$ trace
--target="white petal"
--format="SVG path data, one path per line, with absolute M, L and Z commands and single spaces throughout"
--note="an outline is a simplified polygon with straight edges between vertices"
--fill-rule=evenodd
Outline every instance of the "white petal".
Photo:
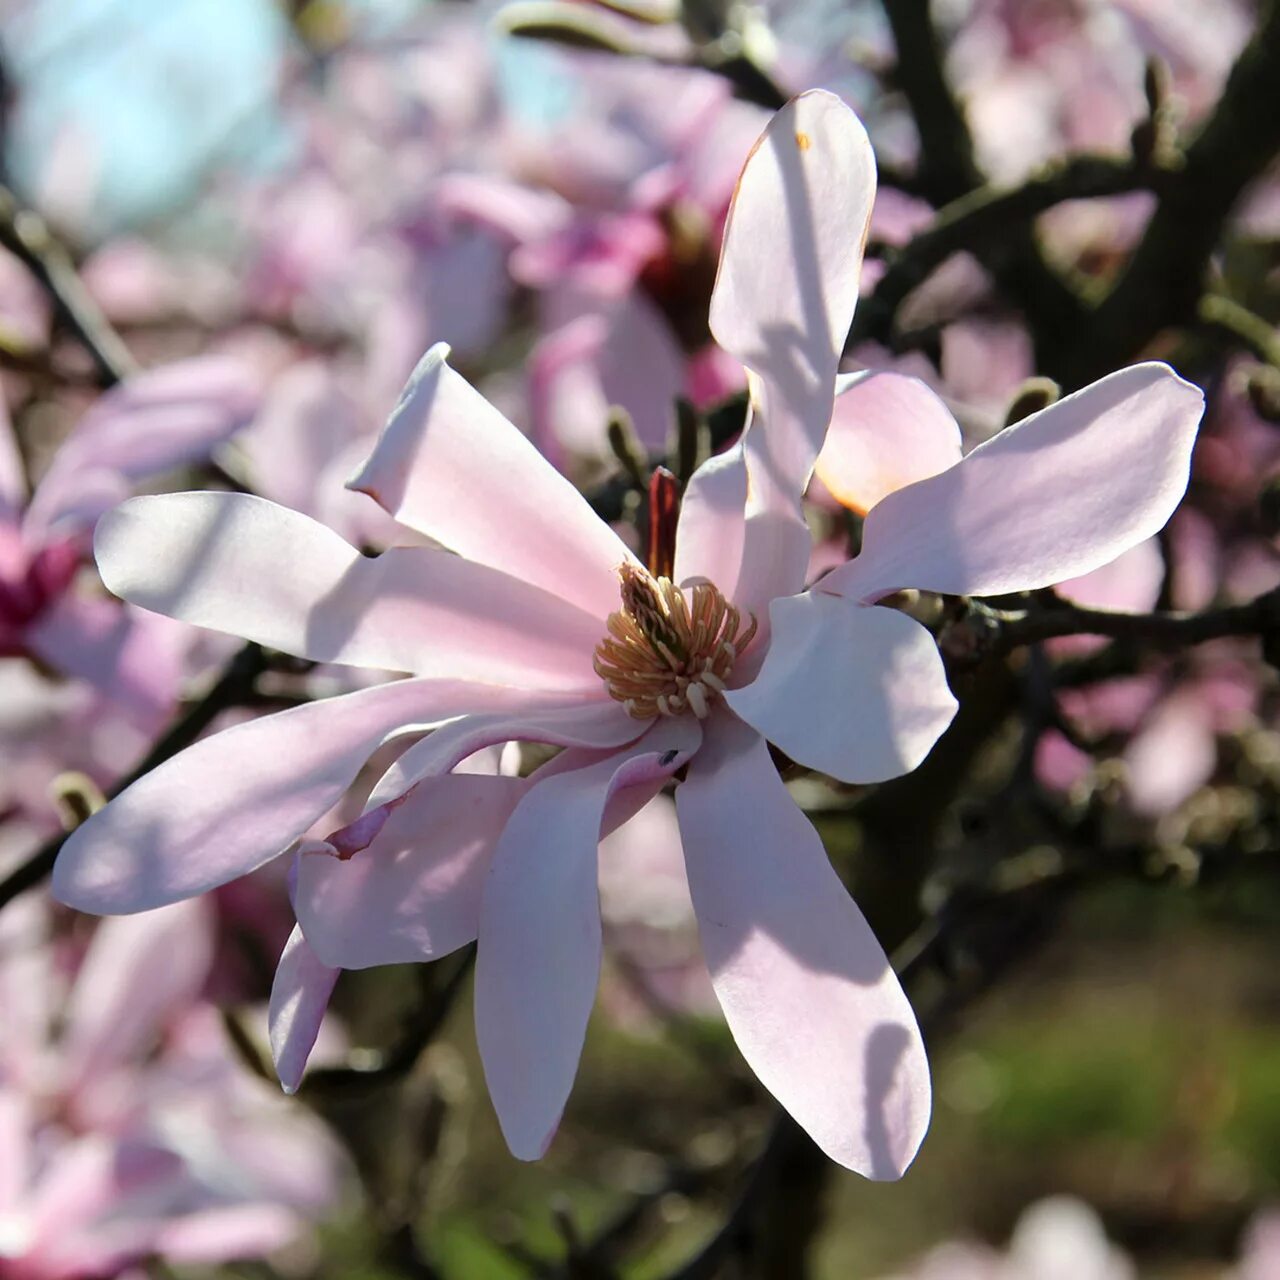
M 728 715 L 708 725 L 705 741 L 676 797 L 690 887 L 706 962 L 734 1038 L 754 1073 L 826 1154 L 839 1163 L 875 1179 L 896 1179 L 911 1162 L 927 1128 L 930 1110 L 928 1066 L 914 1014 L 876 938 L 831 867 L 818 836 L 790 798 L 771 761 L 764 739 Z
M 811 593 L 774 601 L 771 607 L 772 643 L 758 677 L 749 685 L 726 693 L 726 700 L 736 713 L 795 760 L 847 783 L 880 782 L 910 772 L 922 761 L 955 714 L 957 704 L 949 689 L 939 651 L 927 630 L 903 613 L 887 608 L 861 606 L 834 596 Z
M 446 363 L 448 348 L 440 343 L 421 360 L 367 463 L 349 484 L 372 497 L 401 522 L 433 538 L 467 558 L 495 568 L 556 595 L 601 619 L 620 606 L 616 566 L 633 557 L 613 531 L 593 513 L 585 500 L 511 423 Z
M 887 495 L 866 517 L 861 555 L 822 580 L 819 588 L 869 602 L 899 588 L 913 587 L 950 594 L 994 595 L 1046 586 L 1083 574 L 1108 563 L 1164 526 L 1186 490 L 1193 443 L 1203 407 L 1203 393 L 1161 363 L 1146 363 L 1113 373 L 996 435 L 948 470 Z

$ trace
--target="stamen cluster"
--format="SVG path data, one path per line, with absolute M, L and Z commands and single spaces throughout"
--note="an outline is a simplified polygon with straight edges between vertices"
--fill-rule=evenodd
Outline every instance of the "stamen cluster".
M 687 594 L 667 577 L 655 577 L 638 566 L 630 563 L 620 566 L 622 608 L 608 616 L 608 634 L 595 649 L 594 668 L 613 699 L 622 702 L 629 714 L 638 719 L 681 715 L 687 710 L 704 719 L 712 702 L 723 692 L 734 662 L 756 634 L 757 622 L 752 614 L 744 627 L 740 614 L 711 583 L 696 583 Z

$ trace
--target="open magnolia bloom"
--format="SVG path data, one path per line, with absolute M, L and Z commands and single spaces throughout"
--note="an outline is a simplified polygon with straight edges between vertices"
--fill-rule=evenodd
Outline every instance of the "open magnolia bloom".
M 107 586 L 137 604 L 307 658 L 403 671 L 409 678 L 287 710 L 210 736 L 137 782 L 70 837 L 55 868 L 54 892 L 82 910 L 125 913 L 169 903 L 242 875 L 287 849 L 340 798 L 372 752 L 396 735 L 418 736 L 376 785 L 360 820 L 298 851 L 294 902 L 299 924 L 278 973 L 272 1041 L 283 1080 L 296 1084 L 338 969 L 435 958 L 478 938 L 475 1016 L 488 1087 L 512 1152 L 534 1159 L 553 1136 L 575 1073 L 601 969 L 597 843 L 679 773 L 676 810 L 704 955 L 733 1036 L 760 1079 L 832 1159 L 877 1179 L 900 1176 L 920 1144 L 929 1116 L 928 1068 L 912 1011 L 880 947 L 770 762 L 769 739 L 797 760 L 849 781 L 878 782 L 915 768 L 956 710 L 930 633 L 902 613 L 866 603 L 899 586 L 1001 590 L 1055 580 L 1104 562 L 1166 520 L 1184 486 L 1199 396 L 1161 365 L 1125 372 L 1047 410 L 937 477 L 890 495 L 868 517 L 866 554 L 804 594 L 810 540 L 800 502 L 831 417 L 840 352 L 855 306 L 861 250 L 874 190 L 873 154 L 858 120 L 835 96 L 813 91 L 779 111 L 747 161 L 731 210 L 711 312 L 714 336 L 751 371 L 754 420 L 737 447 L 703 465 L 685 490 L 668 577 L 642 566 L 572 487 L 432 349 L 418 368 L 368 462 L 352 482 L 405 525 L 457 553 L 406 545 L 369 559 L 316 521 L 247 495 L 200 492 L 132 500 L 102 519 L 96 549 Z M 514 740 L 553 743 L 565 749 L 527 778 L 453 771 L 481 748 Z

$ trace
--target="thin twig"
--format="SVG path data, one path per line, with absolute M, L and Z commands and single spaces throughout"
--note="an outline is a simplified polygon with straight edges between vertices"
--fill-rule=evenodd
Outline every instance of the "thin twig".
M 1220 295 L 1210 294 L 1200 299 L 1197 309 L 1197 317 L 1203 326 L 1221 333 L 1237 344 L 1242 345 L 1263 362 L 1280 368 L 1280 331 L 1266 319 L 1231 299 Z
M 966 601 L 959 617 L 945 625 L 939 637 L 939 646 L 954 665 L 969 666 L 989 656 L 1007 654 L 1016 648 L 1055 638 L 1084 635 L 1104 637 L 1162 648 L 1191 646 L 1230 636 L 1268 636 L 1280 629 L 1280 587 L 1243 604 L 1188 613 L 1176 612 L 1134 613 L 1084 607 L 1059 600 L 1048 606 L 1019 611 L 999 610 L 977 600 Z
M 1207 268 L 1227 218 L 1247 186 L 1280 154 L 1280 113 L 1275 106 L 1280 73 L 1280 3 L 1271 0 L 1254 35 L 1236 61 L 1214 111 L 1186 151 L 1180 173 L 1162 187 L 1160 198 L 1139 244 L 1122 275 L 1091 317 L 1059 355 L 1067 367 L 1044 369 L 1070 387 L 1089 380 L 1140 353 L 1163 328 L 1193 321 Z
M 986 181 L 977 163 L 972 135 L 960 103 L 947 81 L 940 42 L 931 17 L 929 0 L 882 0 L 899 54 L 895 76 L 910 106 L 920 139 L 922 189 L 926 198 L 940 207 L 983 187 Z M 1024 225 L 1010 227 L 1007 235 L 974 246 L 979 258 L 1026 317 L 1034 339 L 1038 366 L 1057 377 L 1047 357 L 1060 342 L 1072 340 L 1081 323 L 1085 308 L 1076 293 L 1043 259 L 1029 219 Z
M 1065 201 L 1117 195 L 1140 189 L 1158 188 L 1170 171 L 1157 164 L 1144 164 L 1129 156 L 1075 155 L 1045 167 L 1015 188 L 984 186 L 967 193 L 942 208 L 931 224 L 900 249 L 889 254 L 887 269 L 870 296 L 860 304 L 846 347 L 867 339 L 888 340 L 896 311 L 907 295 L 947 258 L 960 251 L 979 252 L 1010 232 L 1021 233 L 1035 216 Z
M 70 255 L 37 213 L 22 207 L 8 188 L 0 187 L 0 244 L 24 263 L 51 298 L 57 318 L 78 340 L 91 357 L 101 386 L 113 386 L 135 372 L 137 367 L 127 349 L 78 275 Z

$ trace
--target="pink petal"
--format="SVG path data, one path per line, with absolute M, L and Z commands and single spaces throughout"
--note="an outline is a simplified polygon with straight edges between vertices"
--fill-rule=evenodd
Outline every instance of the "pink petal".
M 717 341 L 759 377 L 752 394 L 768 437 L 762 442 L 767 462 L 752 482 L 776 491 L 779 497 L 797 508 L 831 417 L 836 372 L 856 302 L 863 247 L 875 191 L 875 165 L 871 146 L 856 115 L 835 96 L 819 89 L 800 95 L 775 115 L 749 157 L 738 184 L 725 229 L 721 261 L 710 310 L 710 324 Z
M 639 737 L 648 725 L 631 717 L 619 703 L 605 697 L 571 704 L 548 704 L 545 699 L 493 713 L 471 715 L 441 727 L 407 749 L 378 781 L 369 799 L 368 808 L 398 797 L 423 778 L 449 773 L 470 755 L 484 748 L 513 741 L 534 742 L 564 747 L 607 749 L 623 746 Z
M 526 362 L 527 398 L 531 438 L 547 461 L 567 472 L 579 457 L 601 457 L 608 444 L 600 425 L 607 421 L 609 406 L 599 377 L 599 362 L 607 335 L 606 319 L 596 310 L 575 316 L 544 335 L 533 347 Z
M 773 638 L 761 671 L 753 683 L 724 695 L 735 713 L 797 761 L 847 783 L 875 783 L 910 772 L 923 760 L 957 711 L 935 641 L 921 625 L 894 609 L 864 606 L 816 592 L 773 601 L 770 611 Z
M 315 514 L 327 470 L 333 459 L 356 440 L 362 425 L 362 410 L 345 390 L 341 378 L 331 366 L 318 359 L 309 359 L 291 366 L 276 377 L 255 421 L 237 437 L 237 447 L 249 457 L 254 490 L 283 505 Z
M 145 775 L 75 831 L 63 847 L 53 871 L 54 896 L 77 909 L 102 914 L 125 914 L 160 906 L 203 892 L 247 873 L 281 853 L 341 797 L 370 756 L 384 741 L 472 709 L 496 708 L 522 691 L 446 681 L 410 680 L 390 683 L 311 703 L 237 725 L 204 739 Z
M 141 1060 L 155 1047 L 166 1023 L 184 1010 L 202 990 L 213 960 L 213 924 L 207 903 L 185 902 L 129 918 L 109 919 L 99 923 L 81 967 L 65 1013 L 67 1020 L 61 1047 L 66 1075 L 64 1088 L 73 1089 L 98 1074 L 133 1059 Z
M 148 726 L 170 714 L 177 700 L 182 677 L 182 658 L 176 633 L 180 630 L 174 623 L 107 599 L 63 594 L 26 629 L 24 639 L 27 649 L 56 671 L 87 681 Z
M 26 1196 L 31 1161 L 33 1154 L 30 1140 L 34 1124 L 30 1099 L 18 1088 L 4 1082 L 0 1087 L 0 1257 L 4 1256 L 4 1233 L 20 1217 L 21 1205 Z
M 606 310 L 608 329 L 599 367 L 600 385 L 608 403 L 620 405 L 630 413 L 640 443 L 656 453 L 666 447 L 674 421 L 676 397 L 682 392 L 685 360 L 669 323 L 642 291 L 631 290 Z M 604 434 L 597 423 L 597 439 Z
M 930 1107 L 928 1068 L 914 1014 L 874 935 L 832 869 L 816 833 L 791 800 L 772 763 L 764 740 L 728 715 L 709 724 L 705 743 L 676 795 L 688 875 L 705 958 L 734 1039 L 756 1075 L 830 1158 L 875 1180 L 897 1178 L 908 1167 L 927 1129 Z
M 155 1252 L 170 1262 L 178 1264 L 210 1264 L 235 1259 L 258 1259 L 296 1239 L 304 1225 L 297 1212 L 278 1204 L 251 1202 L 212 1206 L 174 1217 L 162 1225 L 157 1233 Z
M 1091 1207 L 1069 1195 L 1057 1195 L 1035 1202 L 1021 1213 L 1009 1243 L 1005 1274 L 1039 1280 L 1134 1280 L 1135 1272 L 1128 1258 L 1108 1241 L 1104 1224 Z
M 345 969 L 418 962 L 442 956 L 474 940 L 478 931 L 481 895 L 493 850 L 513 809 L 528 787 L 518 778 L 452 775 L 424 779 L 399 802 L 392 802 L 385 822 L 372 842 L 344 860 L 319 848 L 300 854 L 293 903 L 307 941 L 322 963 Z
M 133 481 L 203 457 L 249 421 L 257 407 L 260 391 L 257 377 L 249 365 L 225 356 L 207 356 L 177 362 L 140 373 L 104 394 L 90 409 L 60 448 L 33 496 L 25 524 L 29 538 L 42 542 L 55 530 L 88 529 L 103 511 L 126 496 Z
M 1126 767 L 1125 788 L 1131 806 L 1135 812 L 1151 819 L 1175 810 L 1211 779 L 1218 764 L 1218 747 L 1214 721 L 1200 691 L 1192 686 L 1177 691 L 1163 700 L 1128 743 L 1122 757 Z
M 285 1092 L 294 1093 L 299 1086 L 340 971 L 320 963 L 299 928 L 294 927 L 279 961 L 272 987 L 269 1008 L 269 1033 L 273 1062 Z
M 64 1245 L 73 1251 L 77 1243 L 84 1249 L 86 1228 L 107 1211 L 121 1191 L 118 1167 L 118 1147 L 103 1134 L 90 1133 L 57 1146 L 47 1158 L 30 1199 L 30 1212 L 34 1234 L 39 1242 L 33 1252 L 60 1257 Z
M 749 511 L 743 532 L 742 565 L 731 599 L 738 608 L 754 615 L 761 626 L 756 646 L 761 646 L 768 634 L 769 605 L 775 598 L 791 596 L 803 589 L 813 547 L 812 536 L 803 516 L 791 512 L 774 510 Z M 749 439 L 746 443 L 749 470 L 754 480 Z
M 868 602 L 898 588 L 913 587 L 950 594 L 992 595 L 1037 588 L 1078 576 L 1104 565 L 1164 526 L 1186 489 L 1191 451 L 1203 404 L 1203 393 L 1160 363 L 1145 363 L 1112 374 L 994 436 L 949 470 L 888 495 L 866 517 L 861 556 L 823 579 L 820 588 Z
M 716 585 L 724 592 L 732 591 L 740 572 L 745 531 L 744 520 L 749 488 L 743 446 L 739 445 L 704 462 L 690 479 L 683 496 L 677 529 L 674 580 L 682 586 L 693 579 L 703 579 Z
M 1158 601 L 1165 573 L 1164 558 L 1157 539 L 1152 537 L 1131 547 L 1117 558 L 1085 575 L 1056 584 L 1058 595 L 1086 607 L 1144 612 L 1154 609 Z
M 841 380 L 826 441 L 815 465 L 815 473 L 840 503 L 863 515 L 890 492 L 948 469 L 961 460 L 961 438 L 959 428 L 943 401 L 920 379 L 886 371 L 862 373 Z
M 483 895 L 475 993 L 476 1028 L 488 1086 L 508 1147 L 521 1160 L 542 1156 L 558 1124 L 575 1075 L 599 976 L 601 933 L 597 881 L 597 850 L 605 808 L 612 792 L 673 773 L 695 751 L 702 736 L 696 720 L 687 718 L 658 722 L 638 743 L 591 765 L 538 780 L 514 812 L 498 844 Z
M 433 347 L 419 364 L 365 467 L 349 482 L 351 487 L 368 494 L 401 522 L 433 538 L 467 558 L 495 568 L 561 597 L 601 619 L 619 606 L 618 565 L 632 557 L 613 531 L 593 513 L 580 493 L 540 455 L 531 443 L 445 362 L 449 349 L 442 344 Z
M 250 495 L 206 492 L 131 499 L 102 518 L 94 540 L 99 568 L 108 589 L 142 607 L 311 659 L 451 678 L 595 692 L 601 685 L 591 666 L 591 655 L 602 634 L 600 622 L 542 590 L 446 552 L 420 547 L 395 547 L 376 558 L 364 557 L 334 532 L 306 516 Z

